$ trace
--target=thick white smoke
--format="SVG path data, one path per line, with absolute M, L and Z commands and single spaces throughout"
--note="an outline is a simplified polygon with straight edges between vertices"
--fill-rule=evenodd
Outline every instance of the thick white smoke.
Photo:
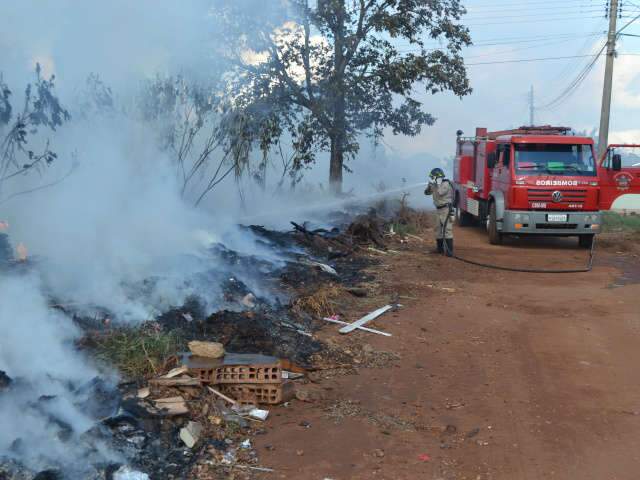
M 0 394 L 0 455 L 19 458 L 33 468 L 43 468 L 55 465 L 78 465 L 79 455 L 89 454 L 88 445 L 81 440 L 81 435 L 95 425 L 78 403 L 81 399 L 74 391 L 92 380 L 98 373 L 84 357 L 72 347 L 80 332 L 63 316 L 50 309 L 43 294 L 39 279 L 33 274 L 0 277 L 0 318 L 2 322 L 2 339 L 0 345 L 0 369 L 10 375 L 13 381 L 9 388 Z M 107 448 L 96 446 L 95 458 L 116 460 L 115 456 L 109 453 Z

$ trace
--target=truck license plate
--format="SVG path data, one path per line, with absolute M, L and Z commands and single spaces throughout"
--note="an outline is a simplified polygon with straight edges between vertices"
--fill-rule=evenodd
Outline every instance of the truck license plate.
M 547 221 L 550 222 L 567 222 L 568 216 L 567 214 L 548 214 L 547 217 Z

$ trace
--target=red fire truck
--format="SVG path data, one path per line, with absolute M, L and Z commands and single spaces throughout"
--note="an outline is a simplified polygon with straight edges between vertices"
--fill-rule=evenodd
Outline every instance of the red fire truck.
M 454 173 L 456 218 L 458 226 L 467 226 L 476 221 L 486 224 L 490 243 L 499 244 L 505 235 L 525 235 L 529 234 L 563 236 L 577 236 L 581 246 L 589 248 L 602 225 L 602 210 L 608 210 L 620 195 L 640 194 L 640 165 L 622 165 L 622 155 L 617 153 L 620 149 L 637 145 L 611 145 L 600 161 L 596 160 L 593 140 L 589 137 L 570 135 L 571 128 L 542 126 L 490 132 L 485 128 L 477 128 L 475 137 L 464 137 L 462 132 L 458 131 Z

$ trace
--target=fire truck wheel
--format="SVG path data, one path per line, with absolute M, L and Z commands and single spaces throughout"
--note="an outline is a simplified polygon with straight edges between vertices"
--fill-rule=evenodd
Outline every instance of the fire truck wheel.
M 466 227 L 471 225 L 473 220 L 473 216 L 467 212 L 463 211 L 458 205 L 455 211 L 456 222 L 457 226 L 462 227 Z
M 497 245 L 502 243 L 502 234 L 498 231 L 497 224 L 497 215 L 495 202 L 490 203 L 489 221 L 488 228 L 489 242 L 493 245 Z
M 579 235 L 579 246 L 582 248 L 589 249 L 592 247 L 594 239 L 594 235 L 592 234 L 587 234 L 583 235 Z

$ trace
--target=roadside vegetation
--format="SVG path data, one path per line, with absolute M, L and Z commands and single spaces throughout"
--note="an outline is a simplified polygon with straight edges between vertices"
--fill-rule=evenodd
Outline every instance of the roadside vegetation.
M 145 378 L 163 371 L 166 365 L 176 353 L 185 349 L 185 342 L 179 331 L 175 330 L 168 332 L 157 331 L 151 324 L 136 328 L 123 328 L 112 331 L 94 340 L 97 358 L 112 366 L 116 367 L 123 375 L 131 379 Z
M 621 214 L 613 212 L 605 212 L 604 217 L 604 233 L 615 232 L 640 232 L 640 215 L 634 213 L 628 214 Z

